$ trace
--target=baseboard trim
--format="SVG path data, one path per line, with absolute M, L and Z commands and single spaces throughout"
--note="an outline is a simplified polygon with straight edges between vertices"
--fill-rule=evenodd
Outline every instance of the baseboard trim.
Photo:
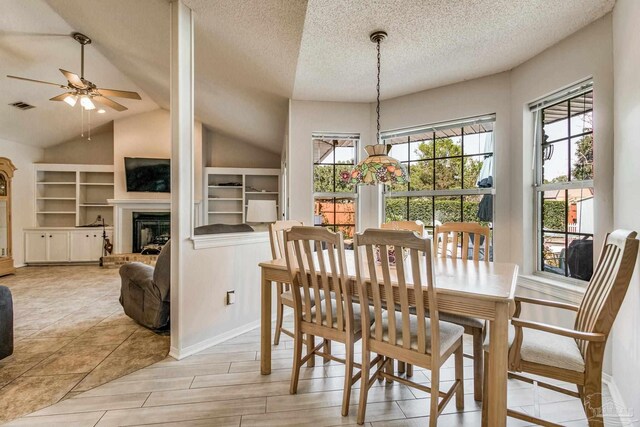
M 634 422 L 633 416 L 627 407 L 619 390 L 612 376 L 603 372 L 602 377 L 603 382 L 607 385 L 613 401 L 614 407 L 617 413 L 618 419 L 621 426 L 628 427 L 632 427 Z
M 178 349 L 172 346 L 168 355 L 178 360 L 182 359 L 197 353 L 213 346 L 224 342 L 250 331 L 260 327 L 260 320 L 258 320 L 210 338 L 182 349 Z

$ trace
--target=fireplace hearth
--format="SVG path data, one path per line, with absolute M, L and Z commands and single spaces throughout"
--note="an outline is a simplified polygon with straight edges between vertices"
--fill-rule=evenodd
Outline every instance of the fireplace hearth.
M 162 247 L 170 238 L 170 212 L 133 212 L 132 217 L 132 253 L 143 253 L 154 254 L 158 253 Z

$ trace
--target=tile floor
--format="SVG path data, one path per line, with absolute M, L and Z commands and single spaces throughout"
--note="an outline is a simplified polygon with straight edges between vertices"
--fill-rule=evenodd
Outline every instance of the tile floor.
M 14 302 L 14 354 L 0 361 L 0 424 L 45 407 L 164 359 L 169 350 L 169 337 L 156 334 L 138 325 L 125 315 L 118 301 L 120 282 L 118 269 L 104 269 L 97 266 L 65 266 L 61 267 L 29 267 L 18 269 L 17 274 L 0 278 L 0 284 L 11 288 Z
M 298 395 L 288 395 L 293 341 L 283 334 L 281 344 L 273 349 L 272 375 L 262 376 L 259 371 L 259 331 L 257 329 L 179 361 L 169 357 L 160 362 L 12 422 L 8 426 L 124 426 L 143 425 L 166 426 L 318 426 L 355 425 L 360 382 L 355 385 L 349 417 L 340 416 L 344 368 L 334 362 L 323 364 L 317 359 L 315 368 L 302 368 Z M 425 393 L 402 385 L 379 382 L 370 391 L 366 426 L 427 426 L 429 401 Z M 547 419 L 569 426 L 586 426 L 583 410 L 576 399 L 539 388 L 540 411 Z M 454 401 L 445 410 L 438 423 L 442 427 L 480 425 L 480 407 L 473 399 L 471 360 L 465 359 L 465 410 L 457 413 Z M 533 385 L 512 381 L 509 385 L 509 406 L 533 413 Z M 415 369 L 414 379 L 425 384 L 429 382 L 429 371 Z M 450 363 L 442 371 L 442 381 L 453 381 L 453 367 Z M 344 348 L 334 342 L 333 354 L 344 354 Z M 510 418 L 508 426 L 523 426 L 528 424 Z

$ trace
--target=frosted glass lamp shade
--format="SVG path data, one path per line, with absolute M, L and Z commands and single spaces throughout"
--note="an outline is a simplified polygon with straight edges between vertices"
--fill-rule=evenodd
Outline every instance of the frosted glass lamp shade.
M 247 222 L 260 223 L 271 223 L 277 221 L 277 206 L 275 200 L 248 200 L 248 210 L 246 220 Z

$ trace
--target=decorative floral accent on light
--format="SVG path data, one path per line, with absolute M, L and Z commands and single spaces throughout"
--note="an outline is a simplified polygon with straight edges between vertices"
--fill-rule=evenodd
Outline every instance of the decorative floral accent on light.
M 351 180 L 351 173 L 348 171 L 342 171 L 341 173 L 340 171 L 341 180 L 346 183 L 350 182 Z
M 361 184 L 374 185 L 379 183 L 388 184 L 401 184 L 409 182 L 405 167 L 397 160 L 387 155 L 392 146 L 384 144 L 378 144 L 376 145 L 369 145 L 365 147 L 368 157 L 357 165 L 351 172 L 350 183 L 355 184 Z

